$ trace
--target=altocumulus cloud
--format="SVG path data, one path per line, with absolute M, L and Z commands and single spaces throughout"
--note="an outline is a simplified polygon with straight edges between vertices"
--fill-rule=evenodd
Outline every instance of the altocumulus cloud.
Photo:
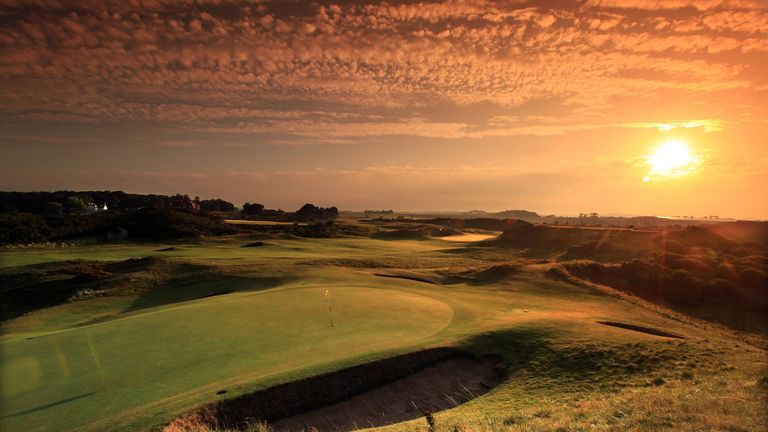
M 0 119 L 4 127 L 34 124 L 134 124 L 172 136 L 178 132 L 261 136 L 276 143 L 348 143 L 386 135 L 470 139 L 523 135 L 556 135 L 576 130 L 661 121 L 644 114 L 662 96 L 674 95 L 680 99 L 724 104 L 738 94 L 741 103 L 722 111 L 722 121 L 756 122 L 765 118 L 766 79 L 759 60 L 767 55 L 768 9 L 763 1 L 737 0 L 668 1 L 594 0 L 556 4 L 530 1 L 350 2 L 193 1 L 177 0 L 136 2 L 5 0 L 0 2 Z M 551 121 L 550 112 L 525 108 L 542 99 L 558 107 L 557 122 Z M 459 119 L 441 107 L 467 111 Z M 670 124 L 683 124 L 691 119 L 667 118 Z M 493 109 L 475 110 L 480 104 Z M 626 95 L 637 96 L 630 104 Z

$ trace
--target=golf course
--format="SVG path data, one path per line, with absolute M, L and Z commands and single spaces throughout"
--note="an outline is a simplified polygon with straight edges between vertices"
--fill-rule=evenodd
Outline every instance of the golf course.
M 0 383 L 0 428 L 4 431 L 60 431 L 213 430 L 218 424 L 193 424 L 191 413 L 279 386 L 436 348 L 447 348 L 488 364 L 497 380 L 481 392 L 436 412 L 401 413 L 399 420 L 367 424 L 393 431 L 429 430 L 542 430 L 717 430 L 748 431 L 765 430 L 766 354 L 763 335 L 747 335 L 562 275 L 555 261 L 508 248 L 487 246 L 501 233 L 489 231 L 447 238 L 383 239 L 360 237 L 255 239 L 242 234 L 177 243 L 122 242 L 7 248 L 0 252 L 0 268 L 7 292 L 33 283 L 67 291 L 66 300 L 30 310 L 2 321 Z M 255 412 L 235 427 L 266 428 L 252 421 L 277 420 Z M 473 367 L 471 362 L 451 369 L 436 360 L 426 366 L 447 368 L 435 376 Z M 413 388 L 430 379 L 428 372 L 423 378 L 400 376 Z M 376 402 L 365 395 L 375 388 L 359 388 L 360 406 Z M 297 430 L 290 421 L 277 422 L 276 430 Z
M 768 0 L 129 0 L 0 0 L 0 432 L 768 432 Z

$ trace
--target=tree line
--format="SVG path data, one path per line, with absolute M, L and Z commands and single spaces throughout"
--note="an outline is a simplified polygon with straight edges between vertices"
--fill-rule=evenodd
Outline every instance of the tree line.
M 227 234 L 235 231 L 216 212 L 233 213 L 238 210 L 233 204 L 221 199 L 202 200 L 184 195 L 131 194 L 120 191 L 59 191 L 55 192 L 0 192 L 0 244 L 33 243 L 39 242 L 62 241 L 87 237 L 104 238 L 113 230 L 127 230 L 129 238 L 159 240 Z M 307 203 L 295 212 L 267 209 L 260 203 L 245 203 L 241 212 L 242 217 L 286 221 L 328 221 L 338 217 L 338 209 L 334 207 L 320 207 Z M 106 203 L 106 211 L 102 206 Z
M 160 209 L 183 209 L 209 211 L 231 212 L 236 210 L 235 205 L 222 199 L 212 199 L 202 200 L 198 197 L 191 198 L 187 195 L 132 194 L 121 191 L 58 191 L 54 192 L 0 192 L 0 212 L 4 213 L 21 212 L 42 215 L 56 215 L 82 213 L 87 212 L 91 203 L 100 206 L 106 204 L 107 209 L 121 211 L 134 211 L 147 208 Z

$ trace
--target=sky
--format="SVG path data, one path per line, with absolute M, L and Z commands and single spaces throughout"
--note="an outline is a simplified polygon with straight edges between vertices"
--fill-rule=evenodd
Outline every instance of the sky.
M 722 217 L 768 218 L 768 4 L 765 0 L 399 1 L 312 1 L 126 0 L 0 0 L 0 190 L 122 190 L 135 193 L 179 193 L 292 210 L 307 202 L 346 209 L 445 210 L 527 209 L 546 214 L 718 215 Z M 668 175 L 658 175 L 649 164 L 656 149 L 672 139 L 686 145 L 690 163 Z

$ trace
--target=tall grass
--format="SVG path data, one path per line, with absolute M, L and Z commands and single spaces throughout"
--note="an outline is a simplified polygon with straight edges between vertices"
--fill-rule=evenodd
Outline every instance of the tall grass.
M 206 425 L 190 423 L 188 424 L 182 424 L 177 422 L 164 428 L 162 432 L 274 432 L 273 428 L 267 423 L 263 421 L 249 421 L 243 425 L 243 427 L 235 429 L 223 429 L 213 428 Z

